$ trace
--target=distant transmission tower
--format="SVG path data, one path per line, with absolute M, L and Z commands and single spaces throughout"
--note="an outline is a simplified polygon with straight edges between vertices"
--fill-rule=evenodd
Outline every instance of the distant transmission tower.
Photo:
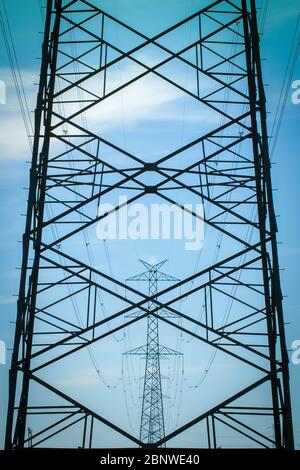
M 110 438 L 124 446 L 161 447 L 171 442 L 174 446 L 193 436 L 193 445 L 214 448 L 223 446 L 224 428 L 239 437 L 245 446 L 292 449 L 294 445 L 288 362 L 277 249 L 277 229 L 271 180 L 265 97 L 262 74 L 255 0 L 232 0 L 200 1 L 201 9 L 161 32 L 149 36 L 103 10 L 95 0 L 47 0 L 41 71 L 35 116 L 35 130 L 13 350 L 9 379 L 9 395 L 5 448 L 54 447 L 66 441 L 71 448 L 105 446 Z M 157 292 L 155 283 L 160 279 L 159 266 L 148 266 L 144 275 L 152 287 L 147 294 L 122 281 L 131 269 L 132 251 L 124 249 L 116 271 L 119 277 L 104 269 L 105 258 L 96 239 L 96 225 L 124 208 L 119 197 L 125 195 L 128 206 L 137 201 L 147 204 L 158 201 L 184 211 L 187 204 L 202 203 L 205 228 L 205 244 L 195 264 L 183 249 L 177 258 L 183 271 L 180 280 Z M 118 414 L 101 400 L 78 392 L 77 364 L 87 364 L 99 379 L 101 371 L 96 359 L 113 360 L 114 348 L 109 345 L 111 354 L 95 356 L 95 350 L 103 351 L 119 332 L 128 327 L 137 330 L 146 318 L 148 322 L 148 343 L 139 351 L 147 358 L 141 436 L 138 430 L 129 431 L 122 413 Z M 226 385 L 220 374 L 216 374 L 213 393 L 195 390 L 192 403 L 187 390 L 180 401 L 186 408 L 167 435 L 164 428 L 159 359 L 170 351 L 158 345 L 158 319 L 164 326 L 164 332 L 174 334 L 179 331 L 191 341 L 191 370 L 200 375 L 203 363 L 202 352 L 214 355 L 212 361 L 222 370 L 234 371 L 234 382 Z M 137 81 L 141 85 L 137 90 L 152 102 L 170 106 L 167 111 L 169 131 L 161 123 L 142 125 L 130 141 L 122 143 L 120 114 L 105 105 L 122 103 L 125 117 L 128 104 L 118 93 L 134 100 L 134 111 L 145 104 L 136 93 Z M 188 107 L 184 138 L 178 138 L 179 123 L 174 117 L 183 101 Z M 120 131 L 111 132 L 107 118 L 115 118 Z M 99 214 L 99 206 L 107 202 L 113 209 Z M 96 392 L 109 401 L 102 382 Z M 143 126 L 148 132 L 144 142 L 139 132 Z M 74 375 L 66 386 L 65 373 Z M 173 321 L 169 314 L 180 317 L 180 321 Z M 196 218 L 198 214 L 191 209 L 189 214 Z M 136 310 L 141 314 L 127 318 Z M 233 439 L 232 447 L 242 443 Z M 127 414 L 137 413 L 133 406 Z M 29 426 L 33 435 L 25 433 Z M 164 137 L 172 141 L 165 145 Z
M 139 347 L 125 353 L 127 355 L 136 355 L 145 357 L 146 361 L 142 402 L 142 409 L 140 431 L 140 440 L 144 443 L 152 445 L 165 437 L 165 429 L 161 372 L 160 362 L 162 357 L 182 354 L 160 344 L 159 339 L 159 316 L 169 317 L 174 318 L 175 315 L 164 309 L 156 311 L 156 315 L 151 315 L 151 311 L 155 310 L 156 304 L 155 299 L 158 294 L 158 282 L 175 282 L 179 280 L 174 277 L 160 271 L 160 268 L 165 264 L 167 260 L 162 261 L 154 265 L 141 260 L 139 261 L 146 267 L 147 271 L 127 279 L 127 281 L 146 281 L 148 284 L 148 294 L 149 298 L 148 307 L 149 314 L 147 318 L 147 341 L 146 345 Z

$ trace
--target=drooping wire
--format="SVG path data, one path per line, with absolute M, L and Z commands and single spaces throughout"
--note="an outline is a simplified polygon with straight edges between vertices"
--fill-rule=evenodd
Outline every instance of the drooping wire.
M 32 120 L 30 110 L 27 99 L 21 70 L 19 66 L 19 61 L 13 39 L 11 27 L 4 0 L 2 0 L 2 3 L 4 14 L 0 11 L 0 24 L 7 52 L 9 58 L 10 66 L 18 99 L 26 133 L 28 140 L 30 149 L 32 152 L 32 136 L 34 133 Z M 108 388 L 116 388 L 116 386 L 111 386 L 105 379 L 89 345 L 88 347 L 88 351 L 92 364 L 103 384 Z M 71 294 L 71 299 L 74 311 L 79 325 L 83 328 L 83 324 L 76 298 Z M 55 242 L 59 237 L 57 226 L 52 224 L 51 228 L 52 235 Z M 40 0 L 40 9 L 42 21 L 45 21 L 45 15 L 43 9 L 44 6 L 42 0 Z M 48 204 L 46 208 L 49 218 L 53 213 Z M 60 262 L 64 265 L 64 259 L 59 254 Z M 73 292 L 72 288 L 68 284 L 69 293 Z M 67 135 L 67 126 L 64 131 Z M 62 274 L 66 277 L 66 273 Z
M 271 132 L 272 140 L 270 152 L 271 160 L 272 162 L 276 148 L 285 111 L 287 102 L 289 95 L 292 81 L 296 66 L 299 53 L 300 43 L 300 12 L 297 19 L 297 21 L 288 58 L 280 94 L 276 110 L 273 124 Z
M 275 145 L 271 151 L 271 156 L 275 149 L 286 103 L 295 66 L 299 51 L 299 44 L 300 40 L 298 31 L 300 19 L 300 15 L 299 14 L 289 57 L 286 71 L 283 83 L 279 102 L 276 115 L 279 115 L 279 120 L 275 119 L 273 129 L 274 129 L 277 122 L 276 140 Z M 207 376 L 209 371 L 212 366 L 218 349 L 215 349 L 212 354 L 199 381 L 192 388 L 198 388 L 203 382 Z M 227 309 L 222 324 L 225 326 L 229 318 L 231 308 L 233 304 L 233 298 L 235 295 L 238 284 L 232 287 L 231 298 L 228 302 Z M 263 31 L 265 26 L 268 5 L 266 0 L 261 18 L 260 19 L 261 31 Z M 247 241 L 250 243 L 253 232 L 253 227 L 248 227 Z M 290 69 L 289 79 L 286 83 L 289 67 Z M 250 219 L 253 220 L 254 214 L 254 207 Z M 239 281 L 241 275 L 240 271 L 236 281 Z M 245 258 L 245 254 L 241 262 L 243 264 Z M 298 37 L 298 43 L 297 40 L 297 35 Z
M 263 0 L 262 2 L 261 9 L 258 20 L 259 26 L 259 31 L 260 35 L 263 35 L 264 33 L 265 25 L 268 12 L 269 4 L 269 0 Z
M 111 388 L 115 389 L 121 382 L 122 378 L 120 377 L 114 385 L 109 384 L 107 380 L 105 380 L 100 368 L 99 364 L 91 347 L 89 345 L 88 351 L 93 365 L 97 373 L 101 380 L 107 388 Z M 88 232 L 84 229 L 82 233 L 84 239 L 84 243 L 87 253 L 89 260 L 90 265 L 95 269 L 95 264 L 91 248 L 90 243 Z M 74 31 L 72 30 L 69 34 L 71 38 L 71 44 L 73 57 L 77 58 L 77 51 L 76 47 Z M 98 297 L 99 303 L 105 319 L 107 316 L 105 309 L 105 305 L 99 289 L 99 287 L 96 292 Z M 82 108 L 82 101 L 83 97 L 82 90 L 77 88 L 77 92 L 79 107 Z M 81 119 L 83 126 L 87 127 L 87 120 L 86 113 L 82 111 L 81 115 Z M 75 73 L 79 74 L 78 65 L 76 59 L 73 63 Z M 61 116 L 65 116 L 65 111 L 63 103 L 59 103 L 62 108 Z M 66 123 L 66 140 L 68 140 L 67 133 L 68 135 L 68 127 Z M 70 167 L 74 169 L 72 160 L 70 160 Z M 90 143 L 88 144 L 89 148 L 89 152 L 91 153 Z M 79 200 L 78 194 L 76 194 L 75 197 Z M 83 222 L 83 217 L 81 213 L 80 217 Z M 109 325 L 108 321 L 106 325 L 109 330 Z M 101 193 L 102 188 L 100 186 L 99 193 Z M 76 184 L 77 180 L 78 179 L 73 178 Z M 70 151 L 71 155 L 73 154 L 73 151 Z M 78 185 L 77 187 L 77 193 L 78 193 Z M 102 166 L 102 172 L 103 170 L 103 164 Z M 99 205 L 99 199 L 98 202 Z
M 9 18 L 4 0 L 2 0 L 2 4 L 3 14 L 0 10 L 0 25 L 6 49 L 17 96 L 21 113 L 25 128 L 29 146 L 31 152 L 33 148 L 32 135 L 33 137 L 33 127 L 29 108 L 28 104 L 23 80 L 20 68 L 15 46 L 14 42 Z
M 188 386 L 191 389 L 196 389 L 203 383 L 207 376 L 213 364 L 218 350 L 216 348 L 211 354 L 206 365 L 202 374 L 198 380 L 196 384 Z M 237 284 L 232 287 L 231 293 L 231 297 L 228 301 L 226 309 L 222 323 L 225 326 L 228 321 L 233 304 L 233 298 L 237 289 Z M 268 1 L 265 2 L 265 7 L 261 10 L 259 18 L 259 22 L 261 34 L 263 33 L 265 26 L 268 7 Z M 223 237 L 223 233 L 219 232 L 218 241 L 216 246 L 214 258 L 214 263 L 217 261 L 220 250 Z M 250 243 L 252 237 L 253 231 L 253 227 L 248 227 L 248 231 L 246 237 L 247 242 Z M 255 213 L 255 209 L 253 206 L 252 213 L 250 220 L 253 220 Z M 223 217 L 223 222 L 227 221 L 228 214 L 226 213 Z M 239 153 L 242 143 L 240 143 L 237 150 L 234 152 Z M 205 305 L 203 305 L 200 322 L 203 316 Z M 236 280 L 239 281 L 241 274 L 241 270 L 238 274 Z M 200 262 L 200 255 L 198 258 L 198 262 Z M 244 256 L 241 262 L 243 265 Z M 228 107 L 228 102 L 224 105 Z M 232 193 L 229 193 L 230 198 Z M 197 326 L 196 331 L 199 330 Z M 232 49 L 232 54 L 234 52 Z M 237 158 L 235 156 L 235 161 Z M 201 250 L 200 253 L 201 256 Z

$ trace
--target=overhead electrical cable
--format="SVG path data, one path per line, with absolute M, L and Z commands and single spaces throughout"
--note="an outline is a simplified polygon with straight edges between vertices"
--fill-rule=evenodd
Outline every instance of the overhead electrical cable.
M 280 94 L 275 114 L 272 128 L 271 133 L 271 138 L 272 138 L 270 151 L 271 161 L 272 161 L 274 156 L 279 137 L 284 115 L 287 103 L 296 66 L 299 53 L 300 43 L 300 14 L 299 12 L 291 45 L 287 63 L 283 80 Z

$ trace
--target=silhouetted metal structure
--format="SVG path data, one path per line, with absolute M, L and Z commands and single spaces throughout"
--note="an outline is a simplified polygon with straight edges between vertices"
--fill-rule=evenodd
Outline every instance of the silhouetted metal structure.
M 35 116 L 35 133 L 25 234 L 23 240 L 23 256 L 14 347 L 10 373 L 6 449 L 27 446 L 26 430 L 32 415 L 36 419 L 30 439 L 33 446 L 45 445 L 60 434 L 82 426 L 83 446 L 100 446 L 93 439 L 94 423 L 101 423 L 138 446 L 148 446 L 147 442 L 106 418 L 56 383 L 54 367 L 113 334 L 146 318 L 156 323 L 155 318 L 170 328 L 175 328 L 243 367 L 251 372 L 245 386 L 224 392 L 224 398 L 164 436 L 160 435 L 152 446 L 162 446 L 194 426 L 205 424 L 208 448 L 221 446 L 219 427 L 233 430 L 258 447 L 294 448 L 289 383 L 288 358 L 285 339 L 276 237 L 277 228 L 273 205 L 265 106 L 255 0 L 218 0 L 204 5 L 202 9 L 159 34 L 149 37 L 105 12 L 93 1 L 48 0 L 39 91 Z M 128 190 L 128 204 L 151 195 L 181 207 L 183 192 L 202 202 L 208 235 L 218 249 L 218 256 L 207 259 L 195 273 L 154 294 L 146 295 L 103 271 L 93 262 L 89 241 L 85 239 L 88 257 L 74 240 L 110 213 L 98 214 L 99 202 L 108 195 Z M 191 142 L 153 161 L 149 161 L 103 138 L 99 129 L 88 127 L 89 113 L 105 100 L 150 74 L 183 92 L 201 107 L 199 114 L 202 118 L 198 127 L 211 125 Z M 188 311 L 179 311 L 175 302 L 196 294 L 203 297 L 204 319 L 191 307 Z M 138 69 L 119 84 L 110 79 L 110 70 L 127 60 Z M 84 321 L 80 322 L 70 316 L 65 301 L 80 298 L 80 310 L 86 312 Z M 168 67 L 172 62 L 193 72 L 194 82 L 190 86 Z M 101 292 L 117 302 L 125 302 L 126 307 L 111 303 L 109 315 L 99 318 Z M 162 54 L 150 64 L 138 53 L 149 46 Z M 112 24 L 127 37 L 117 45 L 110 29 Z M 265 415 L 272 419 L 273 437 L 268 435 L 264 424 L 259 424 Z M 183 323 L 179 324 L 158 313 L 163 309 L 181 318 Z M 224 304 L 229 299 L 234 312 L 224 317 Z M 142 314 L 133 318 L 126 317 L 137 308 Z M 193 40 L 184 32 L 192 24 Z M 123 296 L 118 289 L 126 289 L 130 298 Z M 220 234 L 223 243 L 214 240 L 214 234 Z M 221 117 L 219 126 L 211 115 Z M 179 32 L 179 39 L 171 39 L 174 32 Z M 257 395 L 262 391 L 266 404 Z M 220 376 L 222 392 L 225 381 Z M 180 287 L 183 293 L 174 295 Z M 50 414 L 52 422 L 45 420 Z
M 152 265 L 142 260 L 139 261 L 146 267 L 147 271 L 129 278 L 128 281 L 148 282 L 148 298 L 149 296 L 148 310 L 149 314 L 147 320 L 147 340 L 146 345 L 141 346 L 129 351 L 124 354 L 145 357 L 145 371 L 142 404 L 140 435 L 140 441 L 149 444 L 154 444 L 165 437 L 165 427 L 162 386 L 161 377 L 161 357 L 176 355 L 182 355 L 180 353 L 160 344 L 159 337 L 159 327 L 158 316 L 151 316 L 151 311 L 156 309 L 155 299 L 158 291 L 158 282 L 176 282 L 178 279 L 160 271 L 160 268 L 165 264 L 167 260 L 162 261 L 154 265 Z M 167 311 L 166 310 L 156 311 L 157 315 L 169 318 L 175 317 Z

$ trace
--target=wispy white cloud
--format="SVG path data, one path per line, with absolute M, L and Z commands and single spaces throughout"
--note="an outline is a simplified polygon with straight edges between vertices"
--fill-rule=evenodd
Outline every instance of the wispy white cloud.
M 207 124 L 219 122 L 221 116 L 174 86 L 157 77 L 149 76 L 139 80 L 120 91 L 107 98 L 102 102 L 90 108 L 86 113 L 86 117 L 91 130 L 97 133 L 119 131 L 124 131 L 137 125 L 144 124 L 152 125 L 154 121 L 163 123 L 170 126 L 174 123 L 185 121 L 185 123 L 197 125 L 203 123 Z M 131 67 L 128 67 L 128 74 L 123 72 L 121 77 L 118 83 L 118 74 L 113 75 L 110 82 L 110 89 L 114 89 L 120 86 L 124 81 L 124 76 L 128 77 L 132 76 L 132 72 Z M 95 77 L 93 82 L 89 82 L 89 89 L 96 91 L 99 86 Z M 69 113 L 76 112 L 79 108 L 72 104 L 65 109 Z M 212 85 L 203 80 L 202 83 L 202 93 Z M 184 77 L 184 82 L 189 86 L 189 77 Z
M 0 296 L 0 305 L 5 305 L 14 304 L 16 302 L 16 298 L 7 296 Z
M 220 116 L 206 108 L 204 114 L 202 105 L 194 102 L 192 98 L 186 98 L 183 93 L 174 88 L 164 84 L 163 85 L 156 80 L 148 80 L 147 82 L 141 81 L 116 95 L 91 109 L 87 114 L 89 123 L 94 130 L 112 131 L 118 128 L 135 126 L 141 124 L 153 123 L 154 121 L 163 123 L 171 126 L 174 123 L 183 121 L 196 124 L 212 122 L 218 122 Z
M 1 130 L 0 139 L 0 145 L 1 149 L 0 158 L 1 161 L 16 160 L 24 160 L 30 156 L 30 150 L 27 137 L 24 126 L 22 120 L 17 116 L 4 116 L 0 115 L 0 126 Z
M 71 370 L 70 373 L 64 372 L 63 378 L 60 378 L 56 384 L 62 387 L 73 387 L 87 389 L 94 386 L 99 386 L 99 384 L 103 383 L 96 371 L 94 367 L 85 366 L 77 369 L 77 373 L 74 375 Z M 119 369 L 109 368 L 101 368 L 101 370 L 107 380 L 112 383 L 116 381 L 116 377 L 118 377 Z
M 93 127 L 96 126 L 100 129 L 109 130 L 123 125 L 134 126 L 137 122 L 153 120 L 158 118 L 160 113 L 164 113 L 166 117 L 176 119 L 176 117 L 170 114 L 166 115 L 166 110 L 169 105 L 182 98 L 174 87 L 163 86 L 155 80 L 148 79 L 139 81 L 109 98 L 104 101 L 90 110 L 87 114 L 89 122 Z
M 3 80 L 6 86 L 6 104 L 0 105 L 0 161 L 19 160 L 23 160 L 26 158 L 30 158 L 30 150 L 27 135 L 21 113 L 17 95 L 11 73 L 8 69 L 0 69 L 0 79 Z M 30 112 L 34 107 L 36 92 L 36 88 L 33 83 L 37 81 L 37 75 L 32 71 L 22 70 L 22 79 L 27 102 Z
M 203 123 L 207 124 L 219 122 L 219 115 L 199 103 L 175 87 L 154 76 L 148 76 L 141 79 L 89 109 L 86 113 L 86 119 L 91 130 L 98 134 L 117 131 L 123 133 L 137 125 L 158 122 L 162 122 L 167 125 L 184 121 L 185 123 L 197 125 Z M 30 152 L 26 133 L 12 79 L 8 70 L 0 70 L 0 76 L 7 84 L 7 104 L 0 107 L 0 124 L 1 128 L 0 143 L 1 148 L 0 161 L 17 160 L 22 160 L 30 158 Z M 142 71 L 128 63 L 121 69 L 115 69 L 110 73 L 109 82 L 110 90 L 118 86 Z M 22 78 L 29 107 L 34 110 L 37 88 L 33 85 L 37 80 L 37 75 L 32 71 L 22 71 Z M 100 78 L 96 76 L 83 85 L 88 89 L 98 91 L 101 87 Z M 79 110 L 77 104 L 64 104 L 64 111 L 68 115 Z M 182 80 L 187 84 L 191 80 L 188 73 Z M 204 81 L 201 89 L 209 88 L 209 84 Z M 63 99 L 70 99 L 70 96 L 64 96 Z

